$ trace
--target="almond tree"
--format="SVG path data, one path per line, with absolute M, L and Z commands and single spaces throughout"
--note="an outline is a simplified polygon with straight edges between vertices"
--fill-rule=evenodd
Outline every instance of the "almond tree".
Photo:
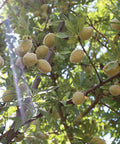
M 3 0 L 0 6 L 0 11 L 1 15 L 0 20 L 0 57 L 1 77 L 0 86 L 1 84 L 0 115 L 0 142 L 4 144 L 14 144 L 19 141 L 22 144 L 36 143 L 51 144 L 92 144 L 94 143 L 107 144 L 107 140 L 103 137 L 108 134 L 113 138 L 112 144 L 116 144 L 120 142 L 120 131 L 119 127 L 120 121 L 120 52 L 119 36 L 120 26 L 119 8 L 120 4 L 119 0 L 34 0 Z

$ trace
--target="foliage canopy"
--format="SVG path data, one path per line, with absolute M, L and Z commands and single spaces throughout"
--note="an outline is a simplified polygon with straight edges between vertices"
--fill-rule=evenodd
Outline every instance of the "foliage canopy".
M 36 143 L 65 144 L 89 144 L 91 139 L 94 137 L 103 137 L 108 134 L 113 138 L 112 144 L 120 143 L 120 131 L 119 127 L 120 123 L 120 94 L 116 96 L 112 95 L 109 90 L 111 85 L 120 85 L 120 67 L 118 70 L 117 74 L 110 77 L 105 73 L 103 69 L 106 64 L 113 61 L 116 61 L 107 67 L 107 72 L 120 66 L 120 30 L 114 30 L 111 26 L 111 20 L 114 18 L 118 19 L 118 25 L 120 18 L 120 4 L 119 0 L 3 0 L 3 1 L 0 7 L 1 11 L 0 22 L 0 53 L 4 60 L 4 65 L 0 67 L 1 77 L 0 84 L 2 93 L 6 90 L 12 90 L 16 98 L 9 102 L 2 101 L 2 95 L 1 93 L 0 110 L 0 143 L 15 144 L 18 140 L 22 144 Z M 15 49 L 19 47 L 20 43 L 25 39 L 32 40 L 32 48 L 28 51 L 35 54 L 37 47 L 44 45 L 44 37 L 49 33 L 54 33 L 55 39 L 55 46 L 49 48 L 49 51 L 47 55 L 44 59 L 48 61 L 52 70 L 48 73 L 42 73 L 39 69 L 37 64 L 30 66 L 20 65 L 16 66 L 16 61 L 19 56 Z M 71 52 L 76 49 L 81 49 L 85 55 L 81 61 L 77 63 L 71 63 L 70 58 Z M 79 35 L 83 28 L 88 27 L 89 26 L 93 28 L 93 34 L 89 40 L 81 40 Z M 83 92 L 85 96 L 85 101 L 79 105 L 75 105 L 72 100 L 72 96 L 77 91 Z M 10 94 L 5 95 L 10 98 Z M 21 83 L 25 84 L 20 87 Z

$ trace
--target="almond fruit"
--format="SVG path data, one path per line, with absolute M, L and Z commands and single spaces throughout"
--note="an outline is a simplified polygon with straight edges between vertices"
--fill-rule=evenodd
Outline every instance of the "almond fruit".
M 119 73 L 120 69 L 119 63 L 115 61 L 111 61 L 113 62 L 108 62 L 103 68 L 104 72 L 110 77 L 115 75 Z M 114 68 L 114 66 L 115 66 L 115 67 Z
M 45 60 L 44 59 L 40 59 L 39 61 L 38 59 L 38 68 L 39 68 L 41 72 L 46 73 L 50 72 L 51 71 L 51 67 L 49 63 Z
M 36 53 L 38 59 L 44 58 L 48 53 L 49 49 L 46 45 L 42 45 L 38 47 L 37 46 Z
M 75 63 L 79 62 L 83 59 L 84 55 L 84 52 L 82 50 L 78 49 L 77 50 L 73 50 L 70 56 L 70 61 L 71 63 Z
M 55 38 L 54 33 L 48 33 L 44 38 L 43 42 L 46 46 L 50 48 L 54 46 L 55 44 Z
M 84 102 L 85 98 L 84 93 L 80 92 L 76 92 L 73 94 L 72 101 L 75 105 L 82 104 Z
M 28 53 L 24 55 L 23 58 L 23 64 L 29 67 L 30 66 L 32 66 L 36 64 L 38 60 L 37 61 L 37 57 L 36 54 L 32 53 Z
M 118 85 L 112 85 L 111 87 L 110 85 L 109 91 L 113 96 L 117 96 L 120 95 L 120 86 Z
M 90 39 L 90 38 L 93 34 L 93 28 L 90 26 L 83 28 L 80 33 L 79 35 L 81 40 L 86 40 Z
M 2 98 L 3 102 L 10 102 L 11 101 L 16 97 L 16 93 L 14 91 L 10 90 L 6 90 L 3 94 Z
M 19 46 L 19 47 L 15 49 L 15 53 L 20 56 L 23 57 L 29 50 L 30 52 L 30 48 L 31 50 L 33 43 L 32 45 L 32 40 L 23 40 Z
M 110 24 L 112 28 L 112 29 L 117 30 L 119 31 L 120 29 L 120 21 L 117 19 L 115 18 L 111 20 L 111 24 Z

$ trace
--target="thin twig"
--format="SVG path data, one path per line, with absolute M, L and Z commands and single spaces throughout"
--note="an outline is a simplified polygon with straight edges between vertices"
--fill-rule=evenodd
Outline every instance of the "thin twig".
M 102 99 L 101 95 L 96 98 L 96 99 L 90 106 L 82 115 L 82 117 L 83 117 L 88 114 L 91 110 L 92 109 L 94 108 L 97 103 L 98 103 L 100 99 Z
M 22 126 L 25 126 L 23 125 L 28 124 L 33 121 L 43 116 L 44 115 L 40 113 L 31 119 L 25 122 Z
M 95 39 L 103 46 L 107 48 L 108 51 L 109 49 L 109 48 L 105 43 L 105 45 L 97 38 Z M 95 38 L 94 35 L 93 38 Z
M 90 26 L 92 26 L 94 30 L 102 36 L 103 36 L 107 41 L 108 44 L 108 40 L 106 36 L 95 28 L 91 21 L 89 17 L 87 15 L 88 20 L 89 18 L 90 24 L 87 22 Z
M 44 31 L 45 31 L 48 23 L 49 17 L 47 17 L 45 22 L 45 26 L 41 34 L 40 40 L 38 44 L 36 45 L 39 46 L 40 45 L 44 35 Z
M 118 115 L 120 116 L 120 113 L 115 110 L 103 102 L 101 100 L 100 103 L 101 104 L 107 107 L 113 111 Z
M 90 57 L 86 51 L 81 41 L 80 37 L 78 37 L 78 39 L 80 43 L 82 48 L 89 60 L 95 71 L 97 75 L 100 82 L 101 84 L 102 81 L 95 67 L 95 66 L 92 61 Z

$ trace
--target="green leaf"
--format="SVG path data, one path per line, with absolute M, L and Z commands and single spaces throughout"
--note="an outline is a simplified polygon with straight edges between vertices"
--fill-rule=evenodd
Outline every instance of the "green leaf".
M 15 127 L 14 128 L 15 132 L 21 127 L 24 122 L 23 123 L 20 117 L 16 117 L 15 122 Z
M 76 29 L 74 25 L 71 21 L 67 19 L 66 21 L 65 19 L 65 23 L 66 27 L 68 30 L 69 31 L 73 34 L 75 33 Z
M 73 82 L 77 90 L 79 90 L 80 84 L 80 73 L 78 71 L 75 75 L 74 80 L 74 82 Z
M 76 36 L 72 36 L 71 38 L 70 36 L 67 42 L 69 44 L 71 45 L 69 46 L 73 46 L 76 42 L 77 44 L 78 38 Z
M 62 101 L 59 103 L 61 103 L 65 106 L 66 105 L 66 101 Z
M 79 16 L 78 19 L 76 28 L 79 35 L 80 32 L 83 28 L 85 24 L 86 18 L 86 16 L 81 16 L 83 17 Z
M 53 91 L 59 87 L 60 86 L 51 86 L 45 90 L 42 91 L 42 90 L 37 94 L 45 94 Z
M 66 55 L 67 54 L 71 53 L 71 51 L 61 51 L 60 54 Z
M 55 21 L 50 21 L 48 22 L 48 26 L 56 26 L 60 23 L 64 21 L 62 20 L 59 20 Z
M 66 38 L 71 37 L 71 34 L 68 32 L 58 32 L 60 33 L 56 33 L 55 36 L 61 38 Z

